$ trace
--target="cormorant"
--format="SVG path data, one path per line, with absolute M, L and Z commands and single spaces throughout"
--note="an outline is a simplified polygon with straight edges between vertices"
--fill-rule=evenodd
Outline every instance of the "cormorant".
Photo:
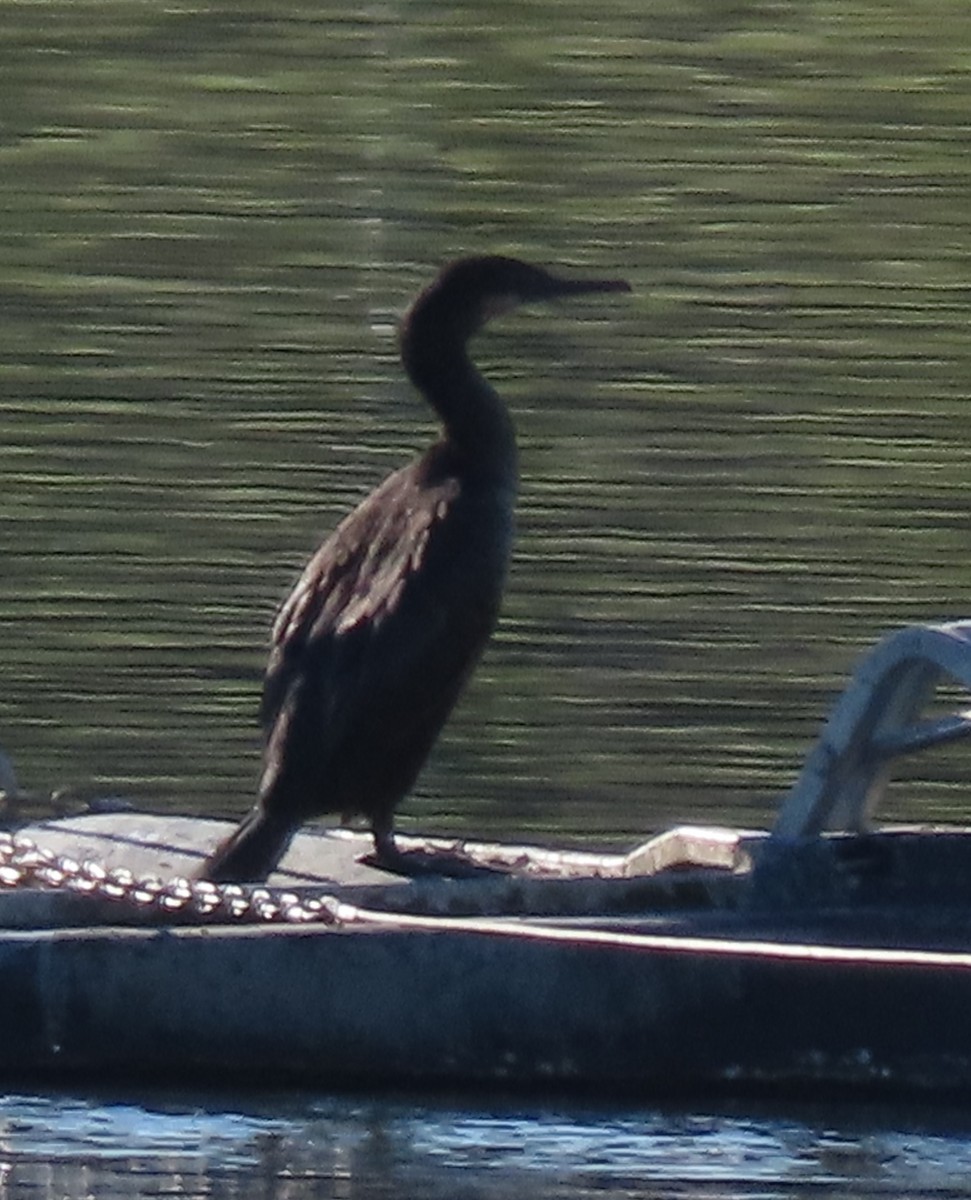
M 363 815 L 370 823 L 378 863 L 408 873 L 408 857 L 394 846 L 393 812 L 412 786 L 496 624 L 512 541 L 517 469 L 515 434 L 505 404 L 469 361 L 467 342 L 489 319 L 524 303 L 588 293 L 630 291 L 622 279 L 568 280 L 513 258 L 485 255 L 451 262 L 416 299 L 401 325 L 401 359 L 409 378 L 441 418 L 444 434 L 418 459 L 389 477 L 346 517 L 314 554 L 275 620 L 261 706 L 266 751 L 257 804 L 234 832 L 202 865 L 200 877 L 215 881 L 260 881 L 274 869 L 301 823 L 321 814 Z

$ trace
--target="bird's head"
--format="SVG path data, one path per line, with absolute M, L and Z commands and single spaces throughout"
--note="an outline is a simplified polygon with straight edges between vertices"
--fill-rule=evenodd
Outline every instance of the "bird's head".
M 460 259 L 445 266 L 437 277 L 416 299 L 405 318 L 402 328 L 402 343 L 406 348 L 410 339 L 419 336 L 423 340 L 440 336 L 463 342 L 481 329 L 489 320 L 512 310 L 523 304 L 594 292 L 629 292 L 631 286 L 622 279 L 575 280 L 562 278 L 544 269 L 513 258 L 501 256 L 480 256 Z

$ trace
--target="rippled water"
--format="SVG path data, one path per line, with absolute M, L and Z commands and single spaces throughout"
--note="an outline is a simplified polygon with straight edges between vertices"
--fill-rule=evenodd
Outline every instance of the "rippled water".
M 968 1196 L 971 1161 L 966 1113 L 879 1111 L 861 1114 L 845 1108 L 774 1111 L 611 1109 L 533 1103 L 474 1105 L 389 1098 L 275 1096 L 249 1105 L 221 1098 L 158 1097 L 148 1103 L 115 1097 L 93 1101 L 67 1096 L 8 1095 L 0 1104 L 0 1186 L 7 1194 L 71 1200 L 93 1194 L 105 1198 L 168 1195 L 260 1198 L 417 1196 L 450 1198 L 549 1197 L 712 1198 L 740 1200 L 817 1196 L 851 1197 Z
M 518 549 L 498 637 L 404 815 L 422 828 L 624 839 L 678 819 L 765 822 L 857 653 L 892 626 L 971 612 L 967 563 L 969 162 L 967 151 L 969 12 L 938 2 L 662 3 L 479 5 L 473 19 L 428 3 L 338 13 L 301 0 L 159 7 L 134 0 L 4 5 L 0 261 L 0 736 L 28 785 L 46 789 L 87 776 L 157 807 L 237 813 L 250 801 L 257 764 L 256 704 L 268 622 L 307 553 L 348 507 L 432 436 L 428 414 L 403 384 L 392 333 L 399 313 L 445 258 L 498 250 L 582 272 L 627 274 L 635 293 L 532 311 L 496 324 L 478 354 L 518 417 L 524 477 Z M 898 814 L 963 817 L 965 760 L 950 751 L 896 801 Z

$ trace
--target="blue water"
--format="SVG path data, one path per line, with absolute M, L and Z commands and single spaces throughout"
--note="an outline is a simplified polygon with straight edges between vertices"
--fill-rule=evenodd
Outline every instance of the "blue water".
M 868 1105 L 781 1109 L 750 1105 L 644 1108 L 421 1098 L 261 1094 L 258 1098 L 184 1094 L 147 1097 L 11 1094 L 0 1100 L 0 1196 L 77 1197 L 205 1196 L 266 1197 L 467 1197 L 482 1200 L 511 1196 L 549 1197 L 708 1198 L 971 1196 L 971 1111 L 937 1108 L 910 1110 Z

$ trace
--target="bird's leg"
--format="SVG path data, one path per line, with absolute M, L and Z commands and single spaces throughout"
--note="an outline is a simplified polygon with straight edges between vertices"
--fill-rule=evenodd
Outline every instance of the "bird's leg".
M 374 849 L 373 859 L 377 865 L 385 866 L 390 870 L 395 870 L 394 864 L 398 864 L 403 854 L 397 847 L 394 836 L 393 823 L 391 819 L 381 817 L 374 820 L 371 827 Z

